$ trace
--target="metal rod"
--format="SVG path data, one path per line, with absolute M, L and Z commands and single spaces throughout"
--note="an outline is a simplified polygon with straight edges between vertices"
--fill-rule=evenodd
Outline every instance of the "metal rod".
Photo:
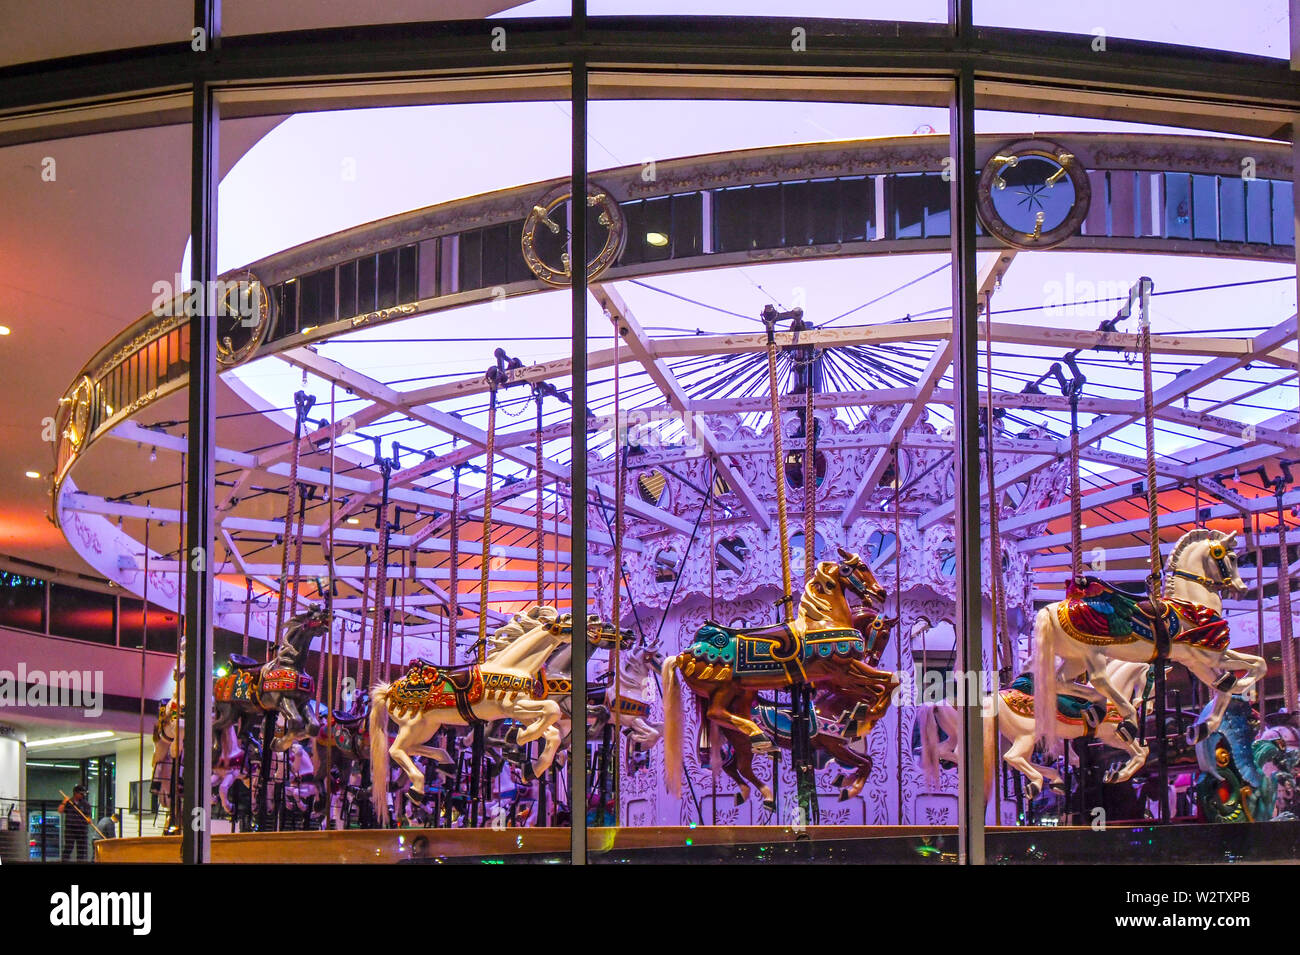
M 146 654 L 148 630 L 149 584 L 149 522 L 146 518 L 144 525 L 143 539 L 144 557 L 143 605 L 141 619 L 140 678 L 140 716 L 137 784 L 139 791 L 137 810 L 137 837 L 142 836 L 143 805 L 143 758 L 145 715 Z
M 967 673 L 981 670 L 983 642 L 981 613 L 982 589 L 980 578 L 981 510 L 978 406 L 978 372 L 979 316 L 976 251 L 976 196 L 972 175 L 976 168 L 974 111 L 975 97 L 973 69 L 966 67 L 955 78 L 950 101 L 950 133 L 955 172 L 950 179 L 951 236 L 954 362 L 955 490 L 956 580 L 956 621 L 959 667 Z M 984 836 L 983 755 L 982 717 L 979 706 L 961 706 L 962 742 L 959 769 L 958 859 L 965 864 L 983 864 L 985 856 Z M 956 8 L 969 25 L 969 0 L 950 0 L 950 9 Z
M 188 320 L 189 331 L 188 456 L 185 566 L 186 673 L 184 711 L 187 728 L 184 744 L 181 858 L 186 864 L 203 864 L 210 860 L 213 627 L 213 564 L 215 457 L 216 320 L 209 305 L 217 274 L 217 190 L 220 172 L 219 159 L 220 114 L 215 88 L 207 83 L 201 64 L 196 71 L 191 104 L 191 262 L 193 283 Z M 195 0 L 195 24 L 209 40 L 205 60 L 219 50 L 221 27 L 221 0 Z
M 586 262 L 587 227 L 585 214 L 574 215 L 570 231 L 572 369 L 571 494 L 571 607 L 574 629 L 571 701 L 572 720 L 570 770 L 571 863 L 575 865 L 587 864 L 587 836 L 585 810 L 587 783 L 587 727 L 584 717 L 586 703 L 588 642 L 585 636 L 587 597 L 587 506 L 588 492 L 587 469 L 587 302 L 588 288 Z M 573 62 L 571 80 L 571 166 L 570 185 L 572 204 L 577 207 L 586 193 L 588 72 L 586 58 L 578 55 Z M 572 21 L 577 39 L 585 33 L 586 0 L 573 0 Z

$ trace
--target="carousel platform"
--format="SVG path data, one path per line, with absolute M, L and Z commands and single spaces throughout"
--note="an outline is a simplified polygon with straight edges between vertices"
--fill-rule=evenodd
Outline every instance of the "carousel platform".
M 211 856 L 213 863 L 373 863 L 516 861 L 527 862 L 568 861 L 571 852 L 569 828 L 536 828 L 478 829 L 410 828 L 397 829 L 215 834 L 211 837 Z M 812 826 L 800 833 L 780 826 L 678 826 L 674 827 L 594 827 L 587 830 L 590 861 L 630 861 L 644 853 L 664 853 L 714 861 L 739 855 L 748 858 L 806 853 L 806 846 L 850 845 L 863 842 L 894 843 L 936 848 L 920 852 L 920 858 L 940 858 L 947 850 L 936 847 L 939 842 L 955 844 L 956 826 Z M 177 837 L 159 836 L 97 841 L 97 861 L 108 863 L 179 863 L 181 846 Z
M 631 827 L 589 829 L 589 861 L 593 863 L 830 863 L 943 864 L 957 861 L 957 831 L 955 826 L 813 826 L 801 832 L 778 826 Z M 566 828 L 452 829 L 406 829 L 217 834 L 212 836 L 213 863 L 275 864 L 528 863 L 563 863 L 569 860 L 570 831 Z M 1269 862 L 1300 856 L 1300 821 L 1225 825 L 1211 824 L 1112 826 L 1101 832 L 1085 827 L 988 827 L 986 840 L 988 862 L 1005 864 L 1040 863 Z M 103 840 L 95 843 L 97 861 L 107 863 L 179 863 L 181 842 L 175 836 Z

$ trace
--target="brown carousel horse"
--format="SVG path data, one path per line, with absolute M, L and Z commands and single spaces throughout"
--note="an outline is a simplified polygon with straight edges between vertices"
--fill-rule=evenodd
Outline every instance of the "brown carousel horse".
M 743 630 L 729 629 L 711 621 L 704 624 L 687 650 L 665 661 L 662 672 L 665 723 L 666 773 L 670 790 L 680 794 L 683 773 L 682 750 L 681 682 L 705 700 L 703 711 L 738 753 L 746 749 L 761 753 L 772 749 L 776 742 L 751 717 L 757 692 L 803 683 L 839 692 L 855 700 L 877 700 L 891 675 L 864 662 L 866 647 L 861 628 L 878 616 L 871 603 L 883 604 L 886 594 L 865 562 L 841 548 L 839 561 L 820 561 L 805 588 L 794 621 Z M 848 593 L 854 594 L 863 604 L 857 613 L 850 607 Z
M 306 706 L 314 691 L 314 679 L 302 669 L 312 640 L 327 630 L 330 624 L 330 615 L 324 606 L 316 606 L 292 618 L 276 649 L 275 658 L 264 664 L 240 654 L 230 654 L 231 671 L 214 683 L 215 715 L 213 729 L 218 739 L 223 739 L 226 728 L 250 716 L 277 713 L 285 719 L 284 733 L 274 740 L 274 750 L 286 752 L 296 741 L 317 735 L 319 728 L 315 717 Z
M 832 688 L 817 688 L 809 705 L 810 744 L 825 758 L 832 760 L 843 770 L 851 770 L 851 776 L 842 771 L 833 782 L 841 801 L 860 795 L 874 766 L 871 756 L 852 749 L 852 742 L 867 735 L 889 707 L 893 692 L 899 685 L 895 674 L 880 670 L 880 681 L 865 698 Z M 732 735 L 732 751 L 720 768 L 738 785 L 736 804 L 741 805 L 749 799 L 752 785 L 762 793 L 764 809 L 775 810 L 773 790 L 753 772 L 753 748 L 745 739 L 738 744 Z M 782 750 L 792 750 L 793 736 L 789 709 L 759 700 L 750 714 Z M 863 634 L 866 644 L 865 658 L 868 665 L 876 667 L 897 619 L 876 616 Z

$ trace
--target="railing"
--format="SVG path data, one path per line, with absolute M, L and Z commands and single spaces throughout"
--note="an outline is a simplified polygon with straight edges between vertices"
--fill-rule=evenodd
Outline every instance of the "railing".
M 68 821 L 76 812 L 69 807 L 62 815 L 58 810 L 63 800 L 24 800 L 0 798 L 0 863 L 8 864 L 20 862 L 53 863 L 64 861 L 94 861 L 93 843 L 100 838 L 94 827 L 102 824 L 110 809 L 91 802 L 86 814 L 96 825 Z M 145 836 L 161 833 L 162 813 L 153 816 L 148 811 L 138 825 L 136 813 L 122 812 L 116 831 L 116 837 L 136 836 L 138 828 Z

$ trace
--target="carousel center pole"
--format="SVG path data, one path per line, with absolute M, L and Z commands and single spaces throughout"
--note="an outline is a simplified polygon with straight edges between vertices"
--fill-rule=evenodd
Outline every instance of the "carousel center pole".
M 1154 438 L 1154 415 L 1149 298 L 1153 285 L 1151 279 L 1143 276 L 1129 295 L 1130 307 L 1135 294 L 1139 303 L 1139 322 L 1143 360 L 1143 377 L 1146 454 L 1146 497 L 1150 546 L 1150 572 L 1147 579 L 1148 595 L 1154 614 L 1155 651 L 1151 662 L 1155 667 L 1154 706 L 1159 788 L 1159 822 L 1168 824 L 1170 817 L 1168 794 L 1168 747 L 1166 685 L 1165 666 L 1169 656 L 1170 637 L 1164 619 L 1161 549 L 1156 483 L 1156 468 Z M 1121 724 L 1121 735 L 1125 727 Z

